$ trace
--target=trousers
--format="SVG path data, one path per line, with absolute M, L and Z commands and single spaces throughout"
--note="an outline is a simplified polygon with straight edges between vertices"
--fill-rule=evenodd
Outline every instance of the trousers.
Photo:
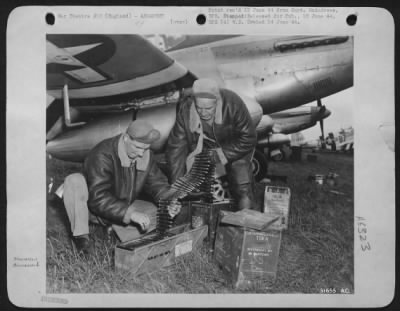
M 111 225 L 114 231 L 122 242 L 140 237 L 143 234 L 136 225 L 132 225 L 122 226 L 113 224 L 102 218 L 91 213 L 87 205 L 88 197 L 89 196 L 87 183 L 85 177 L 79 173 L 74 173 L 66 177 L 64 181 L 64 187 L 63 198 L 64 204 L 70 223 L 72 235 L 75 236 L 89 234 L 89 223 L 105 226 L 109 226 Z M 146 210 L 147 214 L 154 213 L 154 220 L 157 211 L 157 207 L 153 203 L 136 199 L 134 203 L 138 212 Z M 150 225 L 150 227 L 155 227 L 155 223 Z
M 227 164 L 227 175 L 229 183 L 229 187 L 232 195 L 236 201 L 239 210 L 246 209 L 257 209 L 255 200 L 254 187 L 254 177 L 253 177 L 251 160 L 252 154 L 250 153 L 245 156 L 231 163 Z

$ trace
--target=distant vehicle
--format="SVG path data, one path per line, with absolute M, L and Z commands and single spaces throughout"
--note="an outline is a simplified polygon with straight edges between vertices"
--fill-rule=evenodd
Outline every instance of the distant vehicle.
M 354 130 L 352 127 L 348 127 L 350 128 L 342 129 L 334 134 L 335 133 L 329 133 L 327 144 L 330 148 L 332 151 L 353 152 L 354 146 Z
M 344 129 L 342 129 L 335 133 L 331 131 L 326 138 L 319 137 L 319 139 L 314 139 L 306 141 L 302 146 L 303 149 L 311 149 L 313 152 L 321 150 L 325 150 L 345 152 L 353 152 L 354 146 L 354 129 L 351 127 Z

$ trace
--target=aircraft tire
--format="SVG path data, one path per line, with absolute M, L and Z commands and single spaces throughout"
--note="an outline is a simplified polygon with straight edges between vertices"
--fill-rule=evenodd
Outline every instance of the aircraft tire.
M 257 182 L 261 180 L 266 177 L 268 167 L 268 163 L 267 158 L 264 153 L 260 150 L 255 148 L 255 152 L 252 160 L 253 172 L 254 177 Z
M 280 149 L 282 156 L 282 157 L 281 161 L 285 161 L 287 157 L 285 152 L 282 148 Z
M 285 160 L 283 159 L 285 158 L 283 153 L 281 149 L 280 152 L 281 150 L 281 153 L 271 157 L 273 161 L 278 162 Z

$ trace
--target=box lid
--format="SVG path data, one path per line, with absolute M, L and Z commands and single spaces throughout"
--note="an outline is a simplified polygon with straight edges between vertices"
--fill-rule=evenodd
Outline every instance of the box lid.
M 265 191 L 265 193 L 277 193 L 281 194 L 288 195 L 290 196 L 291 192 L 289 187 L 285 187 L 271 186 L 266 186 Z
M 220 223 L 229 224 L 262 231 L 267 230 L 269 226 L 279 219 L 280 217 L 276 215 L 270 215 L 266 214 L 256 211 L 248 209 L 244 209 L 237 212 L 221 211 L 221 217 Z

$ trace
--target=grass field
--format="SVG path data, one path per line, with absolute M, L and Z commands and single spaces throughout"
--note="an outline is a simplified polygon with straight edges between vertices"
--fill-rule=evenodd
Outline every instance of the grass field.
M 113 251 L 116 241 L 105 233 L 101 227 L 91 225 L 91 236 L 96 250 L 94 256 L 86 260 L 78 256 L 73 250 L 70 240 L 70 233 L 65 210 L 61 201 L 48 199 L 47 210 L 47 292 L 52 293 L 320 293 L 326 289 L 334 289 L 338 294 L 342 291 L 353 293 L 354 276 L 353 257 L 353 211 L 354 201 L 353 156 L 336 153 L 316 153 L 318 158 L 317 162 L 308 162 L 304 153 L 302 162 L 271 162 L 269 166 L 269 175 L 288 175 L 288 183 L 274 182 L 270 184 L 290 187 L 292 195 L 288 230 L 283 232 L 276 282 L 272 284 L 261 284 L 246 290 L 235 290 L 209 256 L 205 246 L 187 255 L 179 257 L 175 265 L 138 276 L 113 271 Z M 82 170 L 80 165 L 48 158 L 47 167 L 47 176 L 54 179 L 54 190 L 60 185 L 66 175 Z M 320 185 L 307 180 L 309 175 L 326 174 L 330 172 L 338 174 L 336 186 Z M 261 199 L 265 185 L 259 184 L 257 188 Z

